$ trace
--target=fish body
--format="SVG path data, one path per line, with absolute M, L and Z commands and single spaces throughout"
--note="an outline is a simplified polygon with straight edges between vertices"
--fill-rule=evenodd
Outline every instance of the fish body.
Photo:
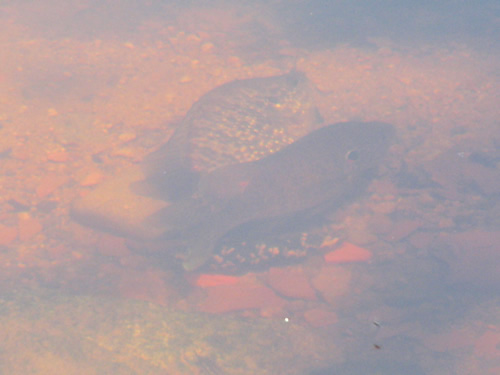
M 200 176 L 197 190 L 191 198 L 182 200 L 166 208 L 156 219 L 171 227 L 171 233 L 180 233 L 186 248 L 184 268 L 190 270 L 200 267 L 211 257 L 218 242 L 229 232 L 244 225 L 255 223 L 303 220 L 332 210 L 360 195 L 374 176 L 394 137 L 394 129 L 391 124 L 350 122 L 326 126 L 307 135 L 277 152 L 256 161 L 229 165 Z M 183 229 L 176 228 L 177 223 L 183 223 Z
M 144 165 L 146 180 L 138 189 L 142 194 L 170 201 L 188 197 L 195 191 L 200 176 L 229 165 L 257 160 L 277 151 L 320 126 L 321 119 L 312 99 L 313 87 L 305 75 L 296 71 L 284 75 L 233 81 L 213 89 L 197 101 L 190 109 L 170 139 L 161 147 L 146 158 Z

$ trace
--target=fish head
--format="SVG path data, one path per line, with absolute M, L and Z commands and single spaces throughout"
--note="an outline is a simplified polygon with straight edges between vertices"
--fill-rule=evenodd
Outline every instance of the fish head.
M 369 122 L 365 123 L 357 122 L 347 122 L 334 125 L 336 131 L 331 135 L 336 139 L 333 143 L 336 147 L 331 147 L 330 154 L 330 160 L 343 163 L 344 168 L 347 176 L 355 176 L 358 178 L 371 179 L 377 171 L 382 162 L 385 157 L 390 146 L 394 142 L 396 134 L 394 127 L 390 124 L 379 122 Z

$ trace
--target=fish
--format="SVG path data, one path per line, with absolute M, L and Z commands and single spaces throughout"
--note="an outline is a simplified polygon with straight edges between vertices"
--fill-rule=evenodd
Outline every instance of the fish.
M 174 203 L 155 214 L 153 221 L 165 227 L 164 239 L 177 238 L 183 245 L 183 268 L 189 271 L 199 269 L 211 258 L 220 240 L 229 233 L 242 228 L 273 227 L 276 223 L 289 225 L 308 221 L 332 211 L 360 196 L 377 173 L 379 167 L 395 137 L 395 128 L 390 124 L 378 122 L 346 122 L 326 126 L 312 132 L 278 151 L 258 160 L 221 167 L 199 177 L 199 183 L 192 196 Z
M 315 89 L 304 73 L 295 70 L 285 74 L 276 76 L 238 80 L 224 84 L 208 92 L 192 105 L 170 139 L 157 150 L 149 154 L 142 164 L 146 178 L 132 187 L 133 191 L 141 195 L 168 201 L 180 200 L 193 194 L 196 189 L 200 176 L 229 165 L 258 160 L 282 148 L 322 125 L 322 118 L 313 101 Z

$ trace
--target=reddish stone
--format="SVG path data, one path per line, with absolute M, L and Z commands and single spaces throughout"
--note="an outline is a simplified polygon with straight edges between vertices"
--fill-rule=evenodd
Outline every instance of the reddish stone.
M 232 285 L 219 285 L 206 288 L 207 295 L 205 299 L 199 306 L 201 311 L 213 313 L 219 313 L 251 309 L 280 309 L 285 305 L 285 301 L 277 295 L 270 289 L 255 281 L 243 279 Z
M 233 285 L 237 283 L 240 279 L 239 277 L 220 274 L 202 274 L 195 277 L 193 284 L 199 287 L 204 288 L 212 287 L 220 285 Z
M 271 268 L 267 275 L 267 282 L 272 289 L 285 296 L 293 298 L 311 300 L 316 300 L 316 292 L 311 286 L 308 278 L 301 267 L 287 267 L 285 268 Z
M 370 251 L 366 249 L 347 242 L 344 242 L 341 247 L 335 250 L 324 255 L 324 258 L 327 263 L 340 263 L 359 262 L 371 260 L 372 254 Z
M 322 327 L 337 323 L 338 321 L 338 317 L 334 312 L 319 308 L 313 309 L 304 312 L 304 318 L 311 326 L 316 327 Z

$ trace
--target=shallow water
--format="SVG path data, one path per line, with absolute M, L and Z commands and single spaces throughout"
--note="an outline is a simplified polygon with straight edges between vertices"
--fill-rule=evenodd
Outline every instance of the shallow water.
M 498 70 L 498 34 L 493 0 L 470 5 L 450 0 L 438 5 L 370 2 L 347 4 L 322 1 L 226 2 L 111 2 L 71 1 L 64 3 L 47 0 L 39 3 L 7 1 L 1 4 L 0 131 L 1 194 L 0 247 L 2 322 L 2 373 L 114 373 L 237 374 L 272 373 L 307 374 L 412 371 L 416 374 L 495 374 L 499 370 L 498 282 L 499 205 Z M 362 198 L 331 214 L 325 224 L 294 239 L 309 255 L 296 264 L 238 274 L 184 273 L 174 260 L 160 256 L 170 244 L 148 249 L 143 239 L 131 246 L 129 238 L 142 214 L 133 194 L 101 193 L 100 187 L 138 166 L 150 152 L 168 140 L 194 102 L 214 88 L 237 79 L 274 76 L 294 70 L 302 71 L 319 91 L 315 103 L 326 124 L 347 121 L 384 121 L 397 127 L 399 143 L 389 149 L 389 159 Z M 68 213 L 74 201 L 97 192 L 103 203 L 116 199 L 120 203 L 97 214 L 127 217 L 120 236 L 78 225 Z M 280 238 L 274 243 L 252 244 L 275 253 L 287 239 Z

